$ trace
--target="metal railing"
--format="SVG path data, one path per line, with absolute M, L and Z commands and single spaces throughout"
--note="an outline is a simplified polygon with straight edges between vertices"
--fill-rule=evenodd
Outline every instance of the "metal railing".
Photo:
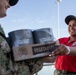
M 51 66 L 55 64 L 53 63 L 45 63 L 44 62 L 43 67 L 46 66 Z M 36 75 L 38 75 L 38 73 L 33 74 Z

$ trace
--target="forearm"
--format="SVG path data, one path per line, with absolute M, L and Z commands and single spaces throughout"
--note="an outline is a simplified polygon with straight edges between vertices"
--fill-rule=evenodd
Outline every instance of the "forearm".
M 52 57 L 50 56 L 46 57 L 44 57 L 43 60 L 43 62 L 48 63 L 54 63 L 56 58 L 55 56 Z
M 68 47 L 70 48 L 70 51 L 69 55 L 76 55 L 76 47 Z

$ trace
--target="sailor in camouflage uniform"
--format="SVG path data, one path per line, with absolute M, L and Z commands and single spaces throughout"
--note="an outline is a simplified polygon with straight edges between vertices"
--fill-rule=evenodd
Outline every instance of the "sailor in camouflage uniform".
M 5 36 L 4 32 L 1 26 L 0 27 L 0 75 L 32 75 L 42 69 L 43 63 L 41 59 L 34 59 L 26 61 L 21 61 L 15 62 L 12 58 L 11 49 L 9 45 L 11 45 L 6 41 L 8 41 L 6 37 Z M 10 6 L 14 6 L 18 1 L 19 0 L 0 0 L 0 18 L 7 16 L 6 15 L 6 11 Z

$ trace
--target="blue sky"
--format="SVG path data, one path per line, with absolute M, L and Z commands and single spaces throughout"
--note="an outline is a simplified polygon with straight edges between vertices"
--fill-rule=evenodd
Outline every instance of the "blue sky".
M 8 8 L 7 14 L 8 16 L 0 20 L 0 22 L 2 26 L 3 27 L 7 37 L 9 35 L 7 34 L 11 31 L 21 29 L 32 29 L 47 28 L 52 28 L 54 36 L 56 37 L 54 38 L 57 38 L 58 30 L 58 25 L 57 27 L 58 23 L 58 5 L 56 1 L 57 0 L 19 0 L 18 4 L 17 5 L 12 7 L 9 9 Z M 75 6 L 76 4 L 76 0 L 62 0 L 62 3 L 61 1 L 59 7 L 60 15 L 59 13 L 60 17 L 60 21 L 59 32 L 59 37 L 64 37 L 69 35 L 67 31 L 67 26 L 64 21 L 64 20 L 66 16 L 72 14 L 72 15 L 76 15 L 76 10 Z

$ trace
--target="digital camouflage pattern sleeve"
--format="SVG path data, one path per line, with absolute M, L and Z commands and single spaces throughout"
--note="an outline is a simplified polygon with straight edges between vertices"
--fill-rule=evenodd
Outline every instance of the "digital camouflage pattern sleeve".
M 5 72 L 6 74 L 8 67 L 9 63 L 9 59 L 7 55 L 10 51 L 10 48 L 6 40 L 0 35 L 0 75 L 4 75 Z M 0 25 L 0 34 L 1 32 L 4 36 L 5 35 L 2 27 Z
M 16 62 L 12 60 L 11 55 L 11 51 L 9 46 L 6 40 L 0 35 L 0 75 L 32 75 L 37 72 L 41 70 L 43 66 L 43 62 L 42 59 L 33 59 L 25 61 L 20 61 Z M 0 25 L 0 34 L 1 32 L 4 36 L 5 35 L 2 27 Z

